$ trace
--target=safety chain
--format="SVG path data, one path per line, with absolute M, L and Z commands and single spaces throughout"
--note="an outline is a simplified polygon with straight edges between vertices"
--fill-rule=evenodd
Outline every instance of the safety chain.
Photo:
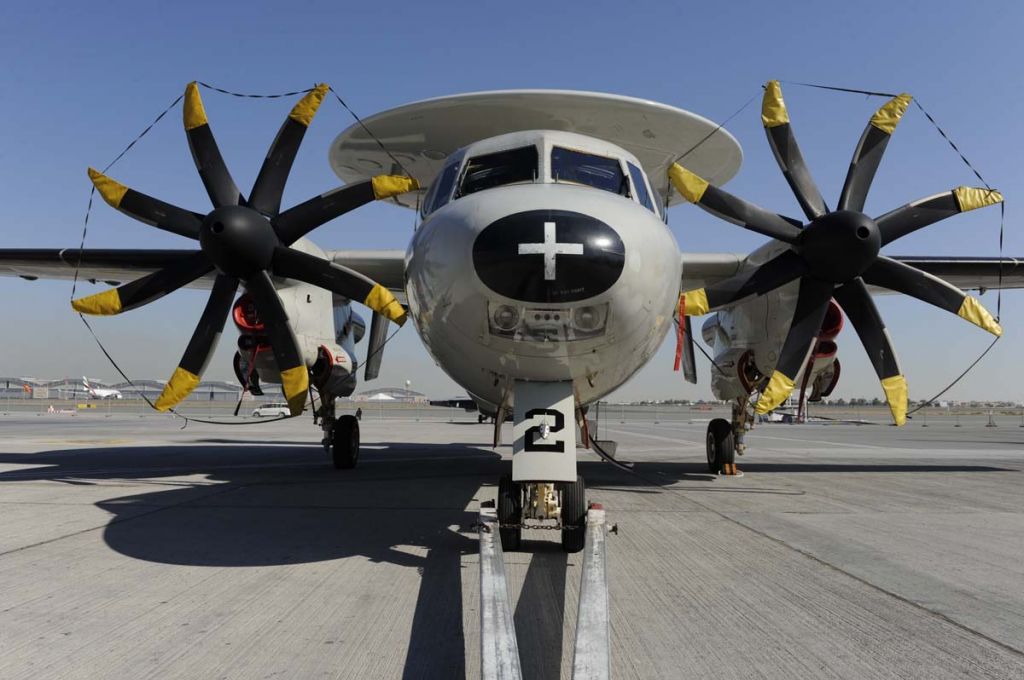
M 550 525 L 531 524 L 521 523 L 498 523 L 499 529 L 519 529 L 536 530 L 559 531 L 565 529 L 579 529 L 584 527 L 576 525 L 564 525 L 560 524 Z M 469 531 L 483 531 L 488 534 L 491 531 L 489 523 L 476 522 L 469 527 Z

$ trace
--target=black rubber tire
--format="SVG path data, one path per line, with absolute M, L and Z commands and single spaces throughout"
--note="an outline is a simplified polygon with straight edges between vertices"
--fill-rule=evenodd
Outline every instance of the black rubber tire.
M 354 415 L 343 415 L 338 420 L 333 429 L 331 451 L 333 465 L 337 469 L 352 469 L 356 467 L 359 458 L 360 438 L 359 422 Z
M 522 504 L 522 488 L 520 484 L 513 482 L 510 474 L 500 477 L 497 504 L 497 513 L 499 524 L 520 524 L 522 520 L 521 514 Z M 521 543 L 521 528 L 499 528 L 499 532 L 503 551 L 519 551 Z
M 560 483 L 559 487 L 561 498 L 561 522 L 564 527 L 568 526 L 573 528 L 563 528 L 561 532 L 562 548 L 567 553 L 574 553 L 582 551 L 585 545 L 587 505 L 585 484 L 582 476 L 577 476 L 576 483 Z
M 725 464 L 733 464 L 735 460 L 735 454 L 734 435 L 731 423 L 727 420 L 718 417 L 709 422 L 706 439 L 708 471 L 715 474 L 721 472 Z

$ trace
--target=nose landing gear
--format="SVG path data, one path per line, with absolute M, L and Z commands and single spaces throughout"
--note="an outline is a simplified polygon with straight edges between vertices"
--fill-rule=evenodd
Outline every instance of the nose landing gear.
M 523 529 L 560 530 L 563 550 L 568 553 L 580 552 L 585 545 L 587 508 L 585 482 L 579 475 L 575 482 L 543 483 L 518 483 L 513 481 L 512 476 L 506 475 L 500 479 L 497 502 L 497 512 L 502 548 L 506 552 L 520 550 Z M 540 524 L 544 520 L 555 520 L 556 524 Z M 538 520 L 528 524 L 527 520 Z

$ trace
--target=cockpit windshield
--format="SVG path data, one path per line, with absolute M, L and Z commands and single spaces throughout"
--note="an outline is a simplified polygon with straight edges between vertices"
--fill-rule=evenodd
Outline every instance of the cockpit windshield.
M 499 186 L 520 182 L 531 182 L 536 179 L 538 172 L 538 157 L 537 148 L 533 145 L 524 147 L 492 153 L 471 158 L 467 161 L 461 185 L 457 196 L 463 196 Z
M 618 159 L 605 157 L 559 147 L 553 147 L 551 157 L 551 167 L 552 179 L 557 182 L 573 182 L 590 186 L 624 196 L 630 197 L 629 184 Z

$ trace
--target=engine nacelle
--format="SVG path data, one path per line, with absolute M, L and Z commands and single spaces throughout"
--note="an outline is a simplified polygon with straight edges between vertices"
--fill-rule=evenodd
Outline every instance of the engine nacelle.
M 355 366 L 351 355 L 338 344 L 319 346 L 317 360 L 310 369 L 312 383 L 320 391 L 343 397 L 351 395 L 354 391 L 356 386 Z

